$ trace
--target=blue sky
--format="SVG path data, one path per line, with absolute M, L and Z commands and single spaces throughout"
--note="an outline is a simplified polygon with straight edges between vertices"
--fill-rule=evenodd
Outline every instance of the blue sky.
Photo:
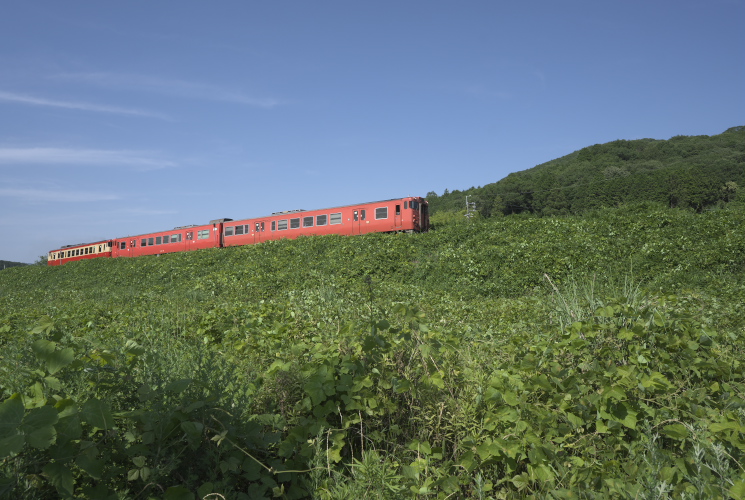
M 143 233 L 225 217 L 244 218 L 290 209 L 311 209 L 480 186 L 595 143 L 638 138 L 667 139 L 676 135 L 713 135 L 745 122 L 745 0 L 652 1 L 372 1 L 78 2 L 43 1 L 9 3 L 0 20 L 0 259 L 27 262 L 63 245 Z

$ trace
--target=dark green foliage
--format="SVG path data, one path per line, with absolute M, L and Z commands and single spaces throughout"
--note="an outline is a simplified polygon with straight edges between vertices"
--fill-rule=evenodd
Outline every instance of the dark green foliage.
M 469 195 L 484 216 L 530 213 L 542 215 L 577 214 L 593 209 L 618 206 L 629 203 L 652 202 L 669 207 L 690 208 L 699 212 L 734 200 L 745 186 L 745 127 L 733 127 L 721 134 L 713 136 L 677 136 L 665 141 L 652 139 L 622 140 L 591 146 L 524 171 L 511 174 L 498 182 L 481 187 L 447 193 L 440 196 L 428 194 L 431 212 L 458 211 L 465 209 L 465 196 Z

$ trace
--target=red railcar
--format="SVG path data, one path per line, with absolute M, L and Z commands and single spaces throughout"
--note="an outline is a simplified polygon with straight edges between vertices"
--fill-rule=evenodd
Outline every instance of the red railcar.
M 421 198 L 410 197 L 316 210 L 297 210 L 275 213 L 270 216 L 230 221 L 225 220 L 222 247 L 244 245 L 285 238 L 293 239 L 302 236 L 334 234 L 355 235 L 376 232 L 420 232 L 429 230 L 429 219 L 427 202 Z
M 424 232 L 429 230 L 429 217 L 427 201 L 420 197 L 407 197 L 310 211 L 296 210 L 274 213 L 268 216 L 241 220 L 217 219 L 205 225 L 183 226 L 170 230 L 125 237 L 94 243 L 68 246 L 49 252 L 48 265 L 59 265 L 74 260 L 101 257 L 133 257 L 232 246 L 245 245 L 286 238 L 292 239 L 303 236 L 332 234 L 355 235 L 377 232 Z
M 61 265 L 68 262 L 101 257 L 112 257 L 112 240 L 105 240 L 98 242 L 65 246 L 59 249 L 53 250 L 48 253 L 48 265 L 53 266 Z
M 177 227 L 172 230 L 118 238 L 114 242 L 112 253 L 112 257 L 131 257 L 197 250 L 207 248 L 214 248 L 220 246 L 223 219 L 212 221 L 206 225 L 198 225 Z

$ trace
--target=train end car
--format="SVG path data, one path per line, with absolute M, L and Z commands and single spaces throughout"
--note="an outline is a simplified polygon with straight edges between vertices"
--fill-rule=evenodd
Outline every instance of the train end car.
M 303 236 L 335 234 L 348 235 L 356 235 L 377 232 L 424 232 L 429 230 L 428 204 L 423 198 L 417 197 L 402 198 L 316 210 L 294 210 L 273 213 L 269 216 L 225 222 L 222 247 L 239 246 L 286 238 L 291 239 Z
M 112 257 L 112 252 L 113 240 L 105 240 L 97 242 L 82 244 L 68 245 L 58 249 L 49 252 L 47 263 L 50 266 L 58 266 L 69 262 L 93 258 Z

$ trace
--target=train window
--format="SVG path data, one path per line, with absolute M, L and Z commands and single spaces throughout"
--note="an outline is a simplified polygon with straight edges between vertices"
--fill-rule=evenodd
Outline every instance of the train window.
M 333 213 L 331 214 L 330 215 L 330 224 L 341 224 L 342 222 L 342 214 L 340 213 Z
M 404 209 L 408 209 L 408 201 L 405 201 L 404 204 Z
M 276 221 L 272 221 L 271 226 L 271 230 L 274 231 L 276 230 Z
M 317 216 L 316 217 L 316 225 L 319 226 L 323 226 L 327 224 L 327 215 L 319 215 Z
M 163 238 L 163 244 L 167 244 L 170 243 L 170 235 L 164 235 Z
M 126 248 L 126 242 L 120 242 L 119 245 L 120 250 L 125 250 Z
M 361 210 L 361 220 L 366 220 L 366 210 Z
M 397 215 L 401 215 L 401 206 L 399 205 L 395 205 L 395 214 Z
M 143 247 L 147 246 L 147 239 L 145 238 L 144 237 L 141 241 L 141 245 L 139 246 Z
M 290 219 L 290 228 L 292 229 L 296 229 L 300 227 L 300 218 L 292 218 L 294 219 Z
M 314 223 L 314 218 L 313 216 L 303 217 L 303 227 L 313 227 Z
M 418 210 L 419 208 L 419 203 L 416 201 L 412 201 L 411 204 L 411 208 L 415 209 L 413 210 Z
M 171 242 L 173 243 L 177 243 L 182 241 L 182 235 L 180 232 L 179 234 L 175 234 L 171 236 Z
M 388 217 L 388 208 L 386 207 L 380 207 L 375 209 L 375 218 L 378 219 L 387 219 Z
M 285 219 L 286 220 L 281 220 L 277 221 L 277 230 L 286 230 L 288 226 L 287 223 L 289 222 Z
M 204 229 L 206 230 L 202 230 L 198 231 L 198 239 L 208 239 L 210 235 L 210 230 L 208 229 Z
M 237 226 L 235 226 L 235 235 L 240 235 L 244 234 L 244 228 L 247 226 L 241 225 Z M 226 234 L 227 236 L 227 233 Z
M 148 238 L 148 246 L 153 246 L 154 244 L 154 238 L 150 237 L 152 238 Z
M 162 244 L 162 237 L 160 236 L 155 238 L 155 244 L 158 245 Z
M 239 227 L 242 231 L 242 226 L 236 226 L 235 228 L 233 227 L 225 227 L 224 235 L 227 237 L 228 236 L 233 236 L 234 234 L 234 230 L 238 229 Z M 235 231 L 236 233 L 238 232 L 236 231 Z
M 265 228 L 264 222 L 261 222 L 261 230 L 262 232 L 266 229 Z
M 353 213 L 353 219 L 354 221 L 358 221 L 358 211 L 355 210 Z

